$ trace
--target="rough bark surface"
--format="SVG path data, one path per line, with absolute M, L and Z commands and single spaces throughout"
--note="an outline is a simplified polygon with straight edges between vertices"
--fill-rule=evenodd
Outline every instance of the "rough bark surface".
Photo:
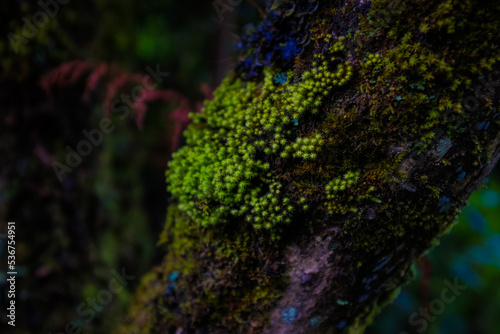
M 166 250 L 163 264 L 144 277 L 128 316 L 117 333 L 361 333 L 381 307 L 396 295 L 399 287 L 411 277 L 411 265 L 437 243 L 440 236 L 449 230 L 472 192 L 478 188 L 500 158 L 498 114 L 499 24 L 500 4 L 480 1 L 428 1 L 357 0 L 339 1 L 276 1 L 269 3 L 264 21 L 244 33 L 240 45 L 244 55 L 200 114 L 193 116 L 194 121 L 186 133 L 187 145 L 177 153 L 166 175 L 173 198 L 159 244 Z

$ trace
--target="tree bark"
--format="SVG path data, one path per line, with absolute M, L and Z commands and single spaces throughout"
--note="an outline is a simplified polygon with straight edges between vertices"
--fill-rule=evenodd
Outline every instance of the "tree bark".
M 499 5 L 470 0 L 461 2 L 420 0 L 409 2 L 388 0 L 370 1 L 359 0 L 337 1 L 276 0 L 268 5 L 265 19 L 244 34 L 240 45 L 244 55 L 215 96 L 187 132 L 187 146 L 180 150 L 168 172 L 173 198 L 159 243 L 165 250 L 164 262 L 143 278 L 127 318 L 116 332 L 127 333 L 361 333 L 378 311 L 396 296 L 400 286 L 411 278 L 411 265 L 431 248 L 452 226 L 472 192 L 479 187 L 500 158 L 497 77 L 500 57 L 498 27 Z M 228 177 L 219 179 L 205 171 L 217 165 L 231 138 L 240 129 L 254 131 L 238 143 L 250 147 L 259 172 L 246 187 L 268 190 L 266 182 L 277 184 L 293 209 L 289 222 L 281 223 L 277 217 L 271 222 L 240 214 L 240 207 L 260 205 L 217 197 L 218 184 L 239 171 L 226 165 L 216 171 Z M 321 138 L 314 155 L 300 146 L 292 153 L 276 144 L 282 131 L 289 142 Z M 252 115 L 266 109 L 284 116 L 278 130 L 264 124 L 252 123 Z M 207 133 L 217 143 L 210 161 L 196 172 L 199 155 L 207 144 Z M 253 100 L 227 106 L 228 100 L 248 93 Z M 213 135 L 223 127 L 228 134 L 225 139 Z M 269 185 L 270 199 L 278 193 Z

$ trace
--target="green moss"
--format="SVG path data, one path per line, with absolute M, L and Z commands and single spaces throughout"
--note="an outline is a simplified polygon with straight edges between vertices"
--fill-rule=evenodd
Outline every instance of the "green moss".
M 333 90 L 346 84 L 354 73 L 349 62 L 325 61 L 312 62 L 312 69 L 295 78 L 292 72 L 287 73 L 287 83 L 277 85 L 272 81 L 280 71 L 276 69 L 265 69 L 262 84 L 227 78 L 215 92 L 213 101 L 207 101 L 201 113 L 192 115 L 194 123 L 186 132 L 187 146 L 176 153 L 167 173 L 168 188 L 179 202 L 179 208 L 186 211 L 195 221 L 205 226 L 227 223 L 231 219 L 242 217 L 257 229 L 263 228 L 271 229 L 275 226 L 290 223 L 294 210 L 300 206 L 287 194 L 273 168 L 282 159 L 285 164 L 289 159 L 316 160 L 325 142 L 321 133 L 313 133 L 303 136 L 290 121 L 307 118 L 317 113 L 323 98 Z M 341 52 L 343 46 L 340 42 L 331 47 L 333 53 Z M 279 237 L 273 230 L 273 237 Z
M 241 224 L 245 221 L 258 230 L 270 230 L 272 239 L 280 239 L 284 224 L 291 224 L 306 211 L 311 214 L 304 224 L 315 224 L 328 214 L 331 220 L 343 220 L 343 234 L 352 238 L 354 248 L 369 253 L 383 246 L 388 240 L 410 235 L 423 243 L 429 243 L 429 236 L 447 228 L 453 222 L 457 212 L 455 208 L 439 212 L 439 197 L 448 196 L 440 187 L 430 184 L 432 177 L 420 174 L 417 180 L 406 172 L 412 162 L 430 150 L 435 153 L 428 158 L 438 160 L 451 178 L 453 174 L 453 163 L 445 158 L 451 148 L 459 146 L 466 150 L 472 146 L 462 138 L 475 138 L 479 135 L 470 119 L 492 118 L 492 104 L 482 114 L 469 112 L 463 102 L 475 76 L 491 70 L 500 59 L 500 51 L 491 42 L 492 37 L 474 32 L 473 26 L 482 31 L 496 30 L 498 24 L 492 19 L 472 21 L 466 16 L 489 17 L 489 11 L 470 1 L 459 4 L 448 1 L 439 4 L 424 2 L 422 12 L 431 12 L 422 23 L 411 6 L 402 1 L 374 1 L 369 14 L 372 18 L 380 17 L 380 12 L 391 10 L 390 20 L 382 22 L 361 17 L 359 27 L 340 37 L 334 37 L 327 31 L 335 23 L 321 17 L 310 28 L 315 46 L 310 48 L 308 61 L 299 56 L 294 70 L 266 68 L 262 77 L 254 81 L 244 81 L 235 74 L 226 79 L 216 92 L 214 101 L 207 101 L 202 113 L 193 115 L 194 124 L 186 131 L 187 145 L 176 154 L 167 173 L 168 187 L 183 209 L 201 226 Z M 480 143 L 486 138 L 477 138 L 473 144 L 477 159 L 466 163 L 473 168 L 490 153 Z M 348 8 L 325 10 L 331 15 L 347 15 Z M 469 56 L 471 46 L 463 43 L 463 34 L 468 34 L 476 52 Z M 450 112 L 462 121 L 467 116 L 467 122 L 448 122 Z M 452 51 L 442 47 L 444 39 L 457 47 Z M 358 222 L 373 219 L 378 229 Z M 408 189 L 407 193 L 395 198 L 400 189 Z M 421 198 L 414 199 L 412 193 L 418 190 Z M 386 41 L 384 46 L 377 44 L 380 37 Z M 471 56 L 478 62 L 470 67 Z
M 284 272 L 287 247 L 309 240 L 332 240 L 328 247 L 335 249 L 342 260 L 338 284 L 343 290 L 331 291 L 333 304 L 319 297 L 314 301 L 328 308 L 328 316 L 316 330 L 342 325 L 359 332 L 399 285 L 410 278 L 408 274 L 411 263 L 436 243 L 437 238 L 450 229 L 462 206 L 460 182 L 464 182 L 492 157 L 490 143 L 498 131 L 498 122 L 494 120 L 498 101 L 486 97 L 475 110 L 462 102 L 473 92 L 475 78 L 497 68 L 500 54 L 494 35 L 484 31 L 498 31 L 500 24 L 494 14 L 500 12 L 499 4 L 484 6 L 475 1 L 422 1 L 418 11 L 407 1 L 375 0 L 366 16 L 349 2 L 343 7 L 327 8 L 310 23 L 311 43 L 296 59 L 294 69 L 266 68 L 260 77 L 244 81 L 238 72 L 232 73 L 216 91 L 212 101 L 207 101 L 201 113 L 192 115 L 193 123 L 186 132 L 187 145 L 175 154 L 167 172 L 167 180 L 177 208 L 169 210 L 166 228 L 160 242 L 169 252 L 161 270 L 165 278 L 172 269 L 183 273 L 177 286 L 179 310 L 165 297 L 158 302 L 184 323 L 197 323 L 193 328 L 203 328 L 214 323 L 230 329 L 249 322 L 250 313 L 261 305 L 268 311 L 274 306 L 287 282 Z M 375 19 L 388 8 L 396 8 L 387 22 Z M 482 131 L 488 121 L 495 131 Z M 359 27 L 352 17 L 352 12 L 359 14 Z M 309 278 L 305 276 L 290 279 L 307 282 Z M 467 177 L 459 177 L 456 166 Z M 295 299 L 302 291 L 294 291 Z

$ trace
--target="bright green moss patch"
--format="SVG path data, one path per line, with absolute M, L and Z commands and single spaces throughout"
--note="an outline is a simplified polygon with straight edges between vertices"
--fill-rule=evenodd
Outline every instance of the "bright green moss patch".
M 266 69 L 261 84 L 227 78 L 215 92 L 213 101 L 207 101 L 201 113 L 192 115 L 194 123 L 186 132 L 187 146 L 176 153 L 167 173 L 168 188 L 179 202 L 179 208 L 185 211 L 197 222 L 205 226 L 227 223 L 231 218 L 242 217 L 257 229 L 263 228 L 270 229 L 277 225 L 291 222 L 292 215 L 298 203 L 284 191 L 282 183 L 272 168 L 281 159 L 316 160 L 325 142 L 321 133 L 301 134 L 293 122 L 318 113 L 324 97 L 337 88 L 346 84 L 353 74 L 353 69 L 349 62 L 339 62 L 333 55 L 342 51 L 342 42 L 337 42 L 332 48 L 331 61 L 321 60 L 325 55 L 318 56 L 319 60 L 312 63 L 312 69 L 303 73 L 300 77 L 294 77 L 293 72 L 289 72 L 284 76 L 274 69 Z

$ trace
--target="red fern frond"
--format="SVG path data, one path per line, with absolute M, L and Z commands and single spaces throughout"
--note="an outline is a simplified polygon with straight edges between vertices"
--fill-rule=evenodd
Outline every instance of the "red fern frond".
M 75 60 L 67 63 L 65 63 L 51 71 L 41 78 L 41 86 L 48 96 L 52 104 L 53 102 L 52 88 L 56 86 L 63 87 L 74 85 L 79 79 L 81 79 L 84 73 L 92 68 L 91 64 L 87 62 L 79 60 Z
M 113 102 L 122 94 L 130 94 L 130 88 L 134 85 L 142 85 L 150 76 L 139 73 L 128 73 L 117 66 L 104 63 L 95 64 L 79 60 L 75 60 L 64 64 L 52 70 L 42 77 L 40 83 L 42 88 L 46 93 L 51 103 L 54 103 L 53 88 L 58 87 L 68 87 L 87 77 L 82 97 L 84 101 L 89 101 L 92 94 L 102 92 L 98 98 L 102 99 L 102 104 L 105 115 L 109 118 Z M 148 103 L 155 101 L 164 101 L 178 106 L 168 117 L 175 125 L 171 140 L 173 151 L 177 148 L 180 137 L 190 121 L 188 115 L 192 112 L 200 112 L 202 104 L 201 102 L 196 103 L 196 107 L 193 109 L 188 99 L 174 89 L 154 90 L 142 89 L 133 102 L 132 109 L 138 129 L 142 129 L 145 115 L 148 109 Z M 206 84 L 202 84 L 200 89 L 206 99 L 213 99 L 212 89 Z

